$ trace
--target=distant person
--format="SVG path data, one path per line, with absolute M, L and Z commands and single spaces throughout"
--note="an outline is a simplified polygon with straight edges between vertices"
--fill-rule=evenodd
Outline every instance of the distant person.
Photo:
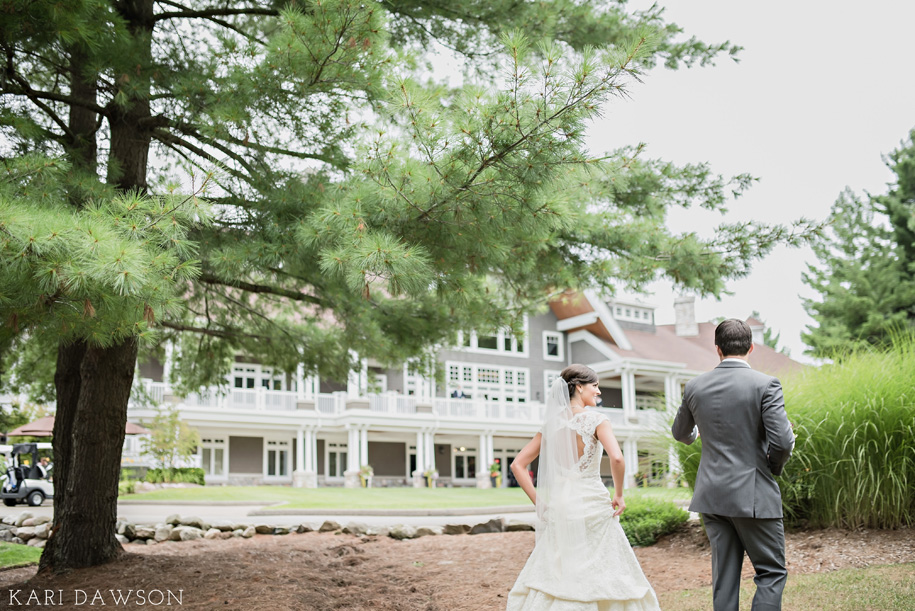
M 716 368 L 691 380 L 686 384 L 681 405 L 672 426 L 673 438 L 690 445 L 700 435 L 702 440 L 701 458 L 690 509 L 701 514 L 712 549 L 713 611 L 738 611 L 741 570 L 745 551 L 754 565 L 757 590 L 752 605 L 754 611 L 776 611 L 781 609 L 782 594 L 787 577 L 782 507 L 780 490 L 773 476 L 781 473 L 793 450 L 795 438 L 786 415 L 781 385 L 778 379 L 753 370 L 746 359 L 753 350 L 752 331 L 745 322 L 730 318 L 719 324 L 714 334 L 720 363 Z
M 539 520 L 536 530 L 536 544 L 508 596 L 507 611 L 545 609 L 595 611 L 599 609 L 637 609 L 641 611 L 659 611 L 658 599 L 644 575 L 617 517 L 626 509 L 623 499 L 624 459 L 610 423 L 604 414 L 587 409 L 594 407 L 600 392 L 597 374 L 588 367 L 576 364 L 568 366 L 553 383 L 547 394 L 545 422 L 542 429 L 522 450 L 510 465 L 519 484 L 535 504 Z M 600 477 L 601 456 L 605 449 L 609 455 L 615 490 L 612 496 Z M 539 455 L 536 489 L 528 466 Z
M 452 392 L 451 397 L 454 398 L 468 398 L 468 395 L 465 394 L 460 386 L 456 386 L 458 387 Z
M 38 467 L 40 474 L 41 479 L 48 479 L 49 474 L 51 467 L 50 461 L 48 457 L 41 457 L 38 464 Z

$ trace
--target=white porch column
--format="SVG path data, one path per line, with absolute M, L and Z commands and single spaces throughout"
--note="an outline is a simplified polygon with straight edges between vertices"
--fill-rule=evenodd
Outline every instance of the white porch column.
M 169 390 L 172 386 L 171 373 L 174 363 L 175 353 L 174 344 L 171 340 L 165 343 L 165 353 L 163 365 L 163 380 Z
M 491 483 L 489 476 L 489 466 L 492 461 L 488 458 L 490 455 L 490 449 L 491 437 L 484 433 L 479 435 L 478 455 L 476 473 L 476 488 L 491 488 Z
M 305 393 L 305 383 L 304 366 L 300 363 L 297 367 L 295 376 L 296 384 L 296 396 L 298 401 L 304 401 L 306 396 Z
M 301 428 L 296 431 L 296 466 L 295 468 L 296 472 L 304 472 L 306 468 L 306 458 L 307 454 L 304 431 Z
M 624 419 L 628 422 L 637 420 L 636 405 L 635 380 L 634 372 L 628 369 L 624 369 L 621 374 L 621 381 L 622 399 L 624 414 Z
M 426 432 L 426 437 L 424 445 L 426 450 L 426 457 L 425 464 L 427 470 L 436 470 L 435 457 L 434 432 Z
M 675 374 L 668 374 L 665 378 L 665 400 L 666 406 L 669 411 L 674 411 L 678 409 L 682 400 L 682 395 L 679 380 Z
M 628 439 L 624 441 L 623 448 L 626 474 L 625 472 L 624 488 L 629 488 L 635 486 L 635 480 L 634 476 L 638 469 L 638 451 L 637 440 L 633 439 Z
M 348 429 L 347 458 L 346 470 L 344 472 L 344 487 L 349 488 L 354 488 L 361 487 L 361 483 L 358 476 L 360 465 L 360 461 L 359 430 L 354 427 Z
M 310 470 L 317 474 L 318 463 L 317 434 L 317 429 L 312 429 L 308 432 L 310 432 L 311 465 Z
M 293 475 L 293 486 L 299 488 L 317 488 L 317 478 L 315 457 L 316 457 L 314 445 L 315 431 L 312 427 L 307 429 L 298 429 L 296 432 L 296 465 Z
M 369 464 L 368 451 L 368 443 L 367 428 L 364 428 L 359 431 L 360 443 L 360 460 L 359 467 Z

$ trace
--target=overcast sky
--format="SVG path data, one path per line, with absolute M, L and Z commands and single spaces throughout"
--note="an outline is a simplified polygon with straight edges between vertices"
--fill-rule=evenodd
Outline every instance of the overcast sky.
M 729 0 L 667 0 L 667 18 L 708 43 L 729 40 L 744 47 L 739 64 L 724 58 L 715 67 L 669 70 L 660 67 L 630 89 L 630 99 L 609 104 L 605 118 L 594 126 L 590 144 L 593 153 L 644 141 L 648 146 L 645 155 L 682 163 L 707 161 L 720 174 L 750 173 L 761 180 L 731 206 L 727 221 L 750 219 L 784 224 L 800 216 L 824 220 L 839 193 L 847 186 L 858 192 L 882 193 L 893 176 L 880 157 L 896 148 L 915 123 L 915 86 L 911 32 L 915 19 L 915 2 L 880 0 L 864 3 L 841 0 L 770 1 L 756 4 Z M 746 318 L 755 308 L 797 359 L 805 349 L 799 334 L 812 322 L 802 307 L 801 298 L 817 296 L 800 279 L 806 263 L 816 261 L 809 249 L 780 248 L 755 265 L 750 278 L 729 283 L 733 296 L 697 300 L 697 317 L 701 322 L 720 316 Z M 706 232 L 722 219 L 691 210 L 671 216 L 672 227 Z M 657 322 L 673 323 L 673 293 L 669 284 L 657 283 L 646 300 L 658 306 Z M 629 3 L 634 10 L 652 4 L 639 0 Z

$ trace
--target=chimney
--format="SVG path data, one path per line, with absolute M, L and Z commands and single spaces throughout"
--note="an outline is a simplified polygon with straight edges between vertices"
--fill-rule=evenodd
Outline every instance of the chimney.
M 675 299 L 674 305 L 675 313 L 675 331 L 677 336 L 686 337 L 693 337 L 698 336 L 699 330 L 695 314 L 695 296 L 682 296 Z

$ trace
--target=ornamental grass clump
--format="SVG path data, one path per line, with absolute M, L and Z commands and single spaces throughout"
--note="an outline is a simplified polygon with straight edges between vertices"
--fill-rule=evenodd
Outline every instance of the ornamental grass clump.
M 864 350 L 838 358 L 833 364 L 810 370 L 793 382 L 785 385 L 787 410 L 798 437 L 794 455 L 779 479 L 787 518 L 792 522 L 824 527 L 863 528 L 898 528 L 915 524 L 915 336 L 898 336 L 885 351 Z

